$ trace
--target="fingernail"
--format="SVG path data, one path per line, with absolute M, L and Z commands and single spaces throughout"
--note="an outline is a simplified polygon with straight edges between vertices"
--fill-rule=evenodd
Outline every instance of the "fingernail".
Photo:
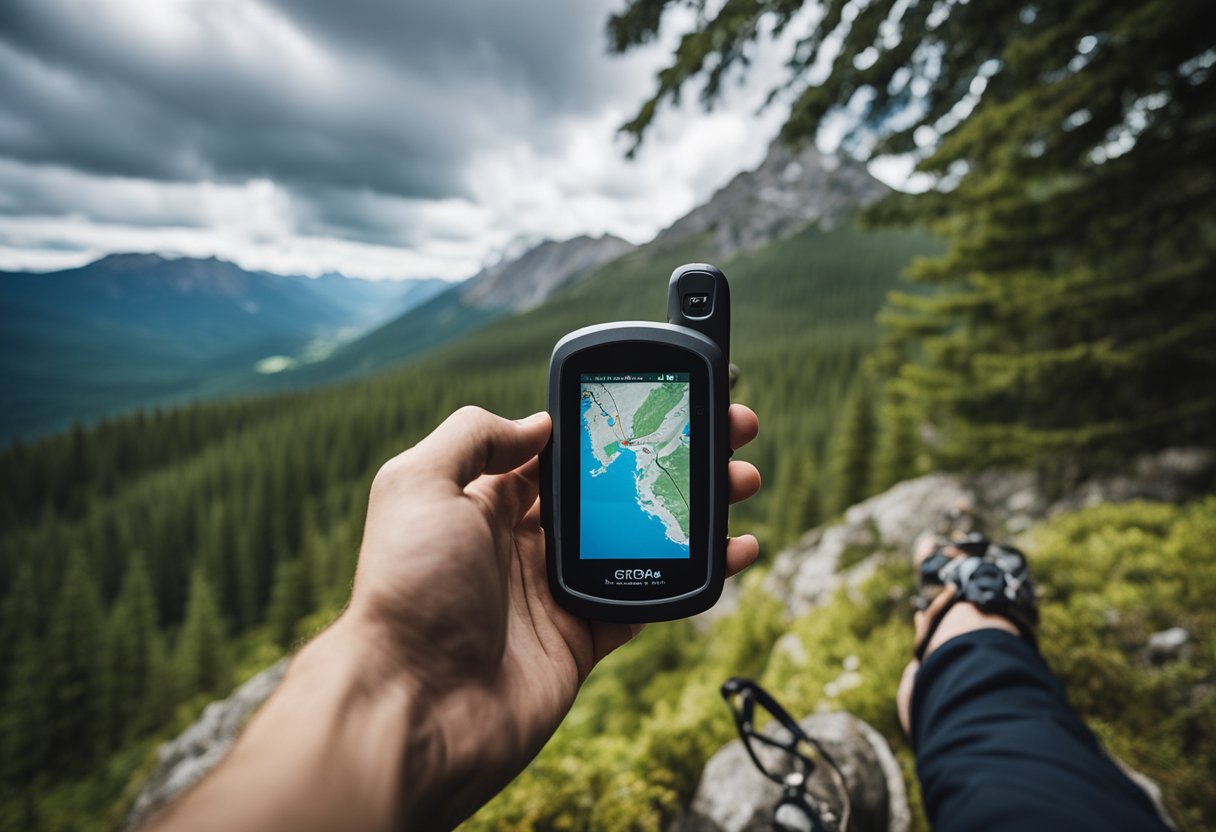
M 548 415 L 546 411 L 540 411 L 522 419 L 517 420 L 520 425 L 525 426 L 529 426 L 537 423 L 545 419 Z

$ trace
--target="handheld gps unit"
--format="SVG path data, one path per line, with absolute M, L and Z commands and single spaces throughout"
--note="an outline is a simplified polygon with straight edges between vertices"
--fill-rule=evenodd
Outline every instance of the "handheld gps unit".
M 722 271 L 708 264 L 689 264 L 674 270 L 668 286 L 668 323 L 625 322 L 596 325 L 573 332 L 557 342 L 550 361 L 547 406 L 553 422 L 553 436 L 541 459 L 541 503 L 550 590 L 562 608 L 593 620 L 638 623 L 684 618 L 709 608 L 719 599 L 724 583 L 727 534 L 727 497 L 730 299 L 728 283 Z

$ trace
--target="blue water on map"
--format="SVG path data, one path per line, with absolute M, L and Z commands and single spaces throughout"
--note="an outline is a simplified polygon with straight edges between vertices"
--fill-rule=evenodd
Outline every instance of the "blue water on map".
M 592 451 L 590 435 L 584 418 L 580 418 L 580 557 L 584 559 L 627 558 L 686 558 L 690 556 L 689 544 L 679 544 L 667 538 L 665 525 L 658 518 L 644 512 L 639 505 L 635 481 L 637 458 L 635 453 L 622 449 L 605 472 L 593 478 L 590 474 L 601 466 Z M 592 405 L 585 398 L 581 403 L 584 412 Z

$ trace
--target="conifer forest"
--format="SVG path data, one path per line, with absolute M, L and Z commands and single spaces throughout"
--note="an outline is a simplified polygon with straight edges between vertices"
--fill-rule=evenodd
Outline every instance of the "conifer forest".
M 914 152 L 925 189 L 892 193 L 837 224 L 811 225 L 716 261 L 730 278 L 734 312 L 731 359 L 741 370 L 731 398 L 756 410 L 762 431 L 741 453 L 765 479 L 759 496 L 731 510 L 732 533 L 756 533 L 766 559 L 868 497 L 930 471 L 1026 470 L 1055 495 L 1168 447 L 1216 451 L 1216 29 L 1201 0 L 961 3 L 824 0 L 812 31 L 786 56 L 792 82 L 825 65 L 817 81 L 793 86 L 783 141 L 813 142 L 824 120 L 847 110 L 858 117 L 839 150 L 860 160 Z M 140 781 L 153 766 L 157 747 L 194 721 L 206 705 L 297 647 L 338 615 L 349 597 L 371 482 L 378 469 L 466 403 L 517 419 L 543 408 L 548 356 L 558 338 L 587 323 L 663 317 L 668 275 L 679 264 L 706 260 L 712 234 L 635 248 L 529 310 L 503 316 L 384 372 L 328 386 L 205 400 L 142 410 L 7 446 L 0 461 L 0 830 L 119 830 Z M 889 702 L 910 645 L 909 563 L 891 558 L 851 595 L 841 591 L 819 612 L 793 620 L 744 577 L 738 611 L 700 631 L 687 620 L 655 626 L 596 671 L 554 741 L 504 793 L 468 822 L 471 829 L 662 829 L 688 805 L 706 758 L 734 735 L 715 689 L 728 675 L 754 675 L 806 713 L 826 702 L 821 685 L 844 656 L 861 656 L 866 681 L 830 703 L 868 719 L 893 743 L 910 784 L 914 764 Z M 1216 564 L 1216 503 L 1203 499 L 1099 507 L 1051 519 L 1028 533 L 1040 552 L 1054 646 L 1044 651 L 1105 743 L 1160 782 L 1180 829 L 1216 826 L 1216 621 L 1210 608 Z M 687 27 L 624 134 L 644 148 L 665 108 L 692 91 L 711 104 L 804 7 L 802 1 L 695 3 L 696 16 L 670 0 L 631 0 L 605 22 L 612 51 L 625 54 L 654 40 L 666 20 Z M 1160 669 L 1137 659 L 1147 632 L 1185 625 L 1195 646 L 1191 662 Z M 772 649 L 792 632 L 808 648 L 810 665 L 797 670 Z

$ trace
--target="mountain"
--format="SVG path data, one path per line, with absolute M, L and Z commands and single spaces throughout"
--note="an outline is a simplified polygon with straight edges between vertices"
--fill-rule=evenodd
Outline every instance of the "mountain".
M 617 258 L 633 248 L 631 244 L 611 234 L 595 238 L 584 235 L 562 242 L 546 241 L 528 250 L 520 257 L 485 268 L 459 289 L 461 298 L 471 306 L 484 309 L 507 309 L 515 312 L 524 311 L 538 306 L 560 289 L 576 282 L 601 264 Z
M 331 275 L 315 280 L 248 271 L 217 258 L 168 258 L 155 254 L 115 254 L 79 268 L 49 273 L 0 273 L 0 376 L 4 382 L 0 398 L 0 441 L 59 429 L 74 420 L 86 421 L 120 411 L 189 398 L 252 388 L 258 363 L 291 361 L 296 355 L 319 354 L 436 293 L 447 284 L 435 280 L 382 283 Z
M 364 375 L 456 340 L 493 320 L 535 308 L 559 291 L 576 284 L 604 264 L 614 261 L 634 247 L 626 241 L 611 235 L 592 237 L 583 235 L 563 242 L 545 241 L 516 257 L 488 266 L 468 280 L 419 305 L 381 327 L 339 348 L 325 361 L 304 366 L 282 378 L 288 383 L 311 384 Z
M 890 192 L 889 188 L 869 174 L 862 164 L 847 158 L 823 155 L 811 144 L 795 150 L 778 140 L 771 145 L 764 161 L 755 170 L 740 173 L 703 205 L 696 208 L 658 235 L 655 243 L 670 244 L 698 237 L 711 231 L 709 251 L 718 258 L 758 249 L 766 244 L 789 236 L 810 223 L 825 228 L 835 227 L 866 206 Z
M 560 296 L 605 268 L 616 268 L 633 249 L 627 242 L 611 236 L 592 238 L 584 236 L 562 242 L 545 242 L 516 258 L 485 268 L 473 278 L 341 348 L 327 360 L 304 366 L 282 378 L 288 383 L 313 384 L 360 376 L 439 348 L 500 320 L 503 325 L 490 330 L 497 335 L 514 339 L 519 330 L 509 313 L 526 314 L 551 298 Z M 856 211 L 889 193 L 889 188 L 870 175 L 861 163 L 819 153 L 812 145 L 795 150 L 776 140 L 757 169 L 740 173 L 707 201 L 660 233 L 644 250 L 686 250 L 685 260 L 723 260 L 762 249 L 771 243 L 787 239 L 813 225 L 825 231 L 846 224 Z M 625 291 L 606 298 L 599 311 L 631 307 Z M 670 257 L 662 267 L 669 272 L 682 261 Z

